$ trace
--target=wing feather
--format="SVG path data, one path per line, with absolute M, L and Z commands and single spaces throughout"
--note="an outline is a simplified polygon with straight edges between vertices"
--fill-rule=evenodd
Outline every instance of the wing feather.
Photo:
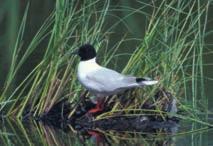
M 101 69 L 91 72 L 88 74 L 87 75 L 87 79 L 95 84 L 101 88 L 100 90 L 108 92 L 111 92 L 118 89 L 125 88 L 129 87 L 133 85 L 136 86 L 135 77 L 130 76 L 126 76 L 119 73 L 113 70 L 105 68 L 101 68 Z

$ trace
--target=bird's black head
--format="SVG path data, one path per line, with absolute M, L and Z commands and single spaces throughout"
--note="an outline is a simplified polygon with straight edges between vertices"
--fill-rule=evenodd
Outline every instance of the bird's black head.
M 93 58 L 96 57 L 96 51 L 94 47 L 93 46 L 89 44 L 84 44 L 86 45 L 82 45 L 77 51 L 76 54 L 78 54 L 80 56 L 81 60 L 81 61 L 85 61 Z

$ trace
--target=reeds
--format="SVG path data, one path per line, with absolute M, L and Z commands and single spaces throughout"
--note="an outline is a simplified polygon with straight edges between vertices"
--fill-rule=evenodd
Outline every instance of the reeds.
M 67 97 L 71 104 L 75 104 L 83 90 L 76 79 L 76 70 L 77 58 L 70 56 L 70 52 L 85 43 L 92 43 L 97 49 L 108 48 L 108 38 L 106 36 L 112 28 L 116 27 L 121 22 L 136 12 L 146 16 L 147 20 L 146 32 L 144 38 L 139 38 L 140 43 L 130 56 L 115 53 L 121 48 L 119 46 L 125 41 L 125 37 L 120 40 L 115 46 L 102 54 L 103 58 L 100 60 L 101 64 L 106 66 L 116 57 L 122 56 L 128 58 L 128 60 L 122 72 L 126 74 L 141 76 L 147 75 L 159 80 L 158 86 L 148 87 L 143 90 L 135 90 L 129 94 L 127 98 L 135 98 L 133 102 L 127 106 L 123 107 L 118 99 L 114 98 L 116 101 L 111 112 L 108 114 L 114 115 L 114 111 L 123 110 L 125 114 L 130 113 L 127 111 L 138 110 L 145 101 L 150 99 L 154 100 L 155 93 L 160 89 L 165 89 L 172 93 L 178 102 L 179 108 L 187 113 L 193 118 L 198 118 L 194 109 L 198 109 L 199 100 L 202 100 L 202 107 L 207 110 L 208 99 L 204 95 L 203 54 L 205 45 L 204 40 L 206 33 L 206 28 L 208 8 L 210 1 L 202 2 L 199 0 L 182 1 L 178 0 L 164 0 L 160 2 L 154 1 L 148 3 L 138 2 L 142 9 L 136 9 L 122 6 L 111 9 L 110 5 L 110 1 L 104 1 L 104 3 L 98 0 L 94 1 L 90 0 L 82 3 L 70 0 L 57 0 L 54 10 L 37 32 L 27 48 L 23 48 L 22 41 L 25 32 L 27 20 L 27 14 L 29 10 L 29 4 L 27 7 L 20 26 L 16 43 L 13 52 L 12 61 L 5 85 L 3 91 L 0 96 L 0 111 L 3 116 L 14 116 L 18 118 L 23 118 L 23 115 L 31 114 L 36 117 L 47 114 L 54 104 Z M 14 89 L 11 94 L 10 90 L 14 79 L 23 64 L 44 40 L 48 40 L 42 59 L 26 78 Z M 113 11 L 129 11 L 130 14 L 121 19 L 109 28 L 104 28 L 104 24 L 108 22 L 107 16 L 108 12 Z M 143 8 L 147 8 L 152 10 L 151 14 L 147 13 Z M 20 49 L 25 49 L 24 55 L 20 56 Z M 162 113 L 159 107 L 155 112 Z M 99 115 L 103 118 L 105 115 Z

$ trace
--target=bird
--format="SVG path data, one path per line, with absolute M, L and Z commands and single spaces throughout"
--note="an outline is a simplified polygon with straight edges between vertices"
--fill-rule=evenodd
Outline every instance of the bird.
M 108 96 L 119 94 L 129 89 L 151 85 L 157 84 L 159 82 L 156 80 L 152 80 L 145 78 L 131 76 L 122 74 L 116 71 L 102 66 L 97 63 L 96 58 L 97 54 L 95 49 L 93 45 L 92 45 L 88 43 L 81 46 L 76 50 L 71 53 L 71 54 L 80 56 L 80 61 L 78 65 L 77 72 L 77 78 L 81 85 L 87 89 L 95 98 L 91 98 L 92 102 L 96 104 L 95 108 L 90 110 L 89 113 L 95 113 L 103 110 L 103 100 Z

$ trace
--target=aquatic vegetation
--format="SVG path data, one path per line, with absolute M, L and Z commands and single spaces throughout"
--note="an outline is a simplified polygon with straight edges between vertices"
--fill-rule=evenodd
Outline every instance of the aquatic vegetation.
M 119 99 L 117 96 L 109 97 L 106 104 L 110 104 L 110 109 L 105 113 L 98 115 L 95 120 L 105 119 L 111 117 L 115 117 L 121 114 L 128 116 L 139 116 L 143 114 L 147 114 L 143 108 L 147 102 L 151 102 L 154 106 L 153 112 L 164 120 L 169 116 L 184 119 L 189 119 L 207 126 L 212 126 L 211 124 L 199 119 L 196 113 L 202 110 L 207 111 L 208 99 L 204 97 L 203 53 L 205 45 L 204 40 L 206 33 L 207 14 L 210 1 L 202 2 L 198 0 L 181 1 L 175 0 L 164 0 L 160 2 L 154 1 L 147 3 L 137 1 L 141 7 L 137 9 L 122 6 L 110 7 L 110 1 L 85 1 L 81 4 L 76 1 L 68 0 L 56 0 L 55 8 L 37 32 L 27 47 L 23 49 L 22 41 L 25 34 L 27 19 L 27 15 L 30 10 L 28 5 L 24 14 L 20 27 L 16 43 L 14 47 L 11 66 L 5 84 L 3 91 L 0 96 L 0 113 L 5 116 L 11 116 L 22 119 L 30 116 L 42 118 L 49 114 L 60 101 L 67 101 L 63 104 L 70 103 L 69 112 L 66 112 L 67 117 L 71 118 L 76 111 L 80 98 L 89 96 L 79 84 L 76 79 L 76 70 L 77 58 L 70 56 L 71 52 L 86 42 L 92 43 L 104 57 L 99 59 L 100 64 L 107 66 L 114 63 L 115 69 L 120 65 L 115 60 L 122 56 L 126 58 L 126 63 L 122 71 L 124 74 L 133 74 L 139 76 L 149 75 L 159 80 L 160 83 L 155 87 L 147 87 L 141 90 L 135 89 L 124 94 Z M 123 23 L 127 18 L 136 13 L 146 16 L 147 21 L 146 25 L 144 38 L 122 38 L 111 48 L 109 48 L 109 39 L 111 31 L 118 26 L 119 23 Z M 43 48 L 44 54 L 41 60 L 19 85 L 13 90 L 11 90 L 15 77 L 22 66 L 29 58 L 32 53 L 38 49 L 40 43 L 45 42 L 48 44 Z M 113 25 L 107 28 L 104 26 L 110 19 L 108 17 L 111 11 L 123 11 L 124 9 L 130 13 L 124 17 L 121 18 Z M 176 112 L 170 113 L 166 110 L 164 105 L 165 101 L 172 103 L 177 102 L 179 110 L 187 114 L 187 117 L 177 114 Z M 122 52 L 121 47 L 124 43 L 135 39 L 139 44 L 136 48 L 128 53 Z M 153 11 L 150 13 L 146 12 L 147 8 Z M 63 109 L 59 113 L 64 116 Z M 25 50 L 23 54 L 20 53 L 22 49 Z M 160 92 L 161 96 L 156 93 Z M 203 102 L 199 102 L 201 98 Z M 62 104 L 60 107 L 66 106 Z

